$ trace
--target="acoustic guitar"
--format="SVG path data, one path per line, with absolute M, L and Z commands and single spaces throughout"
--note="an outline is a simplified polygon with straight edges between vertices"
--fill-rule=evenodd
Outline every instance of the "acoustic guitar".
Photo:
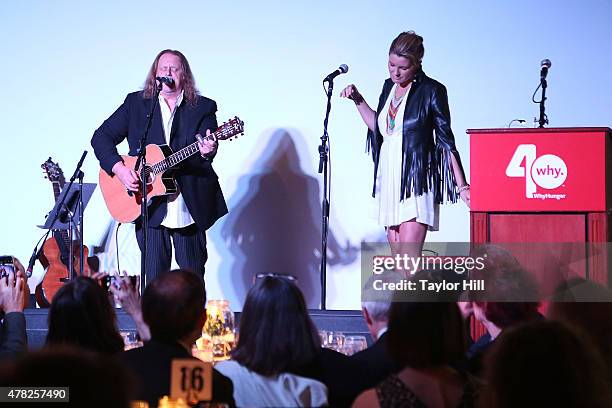
M 176 152 L 172 152 L 169 146 L 152 144 L 146 145 L 147 164 L 145 168 L 145 172 L 147 183 L 147 197 L 150 201 L 153 197 L 172 194 L 177 191 L 177 186 L 171 172 L 182 162 L 200 151 L 197 141 Z M 101 168 L 99 175 L 99 185 L 106 204 L 112 217 L 119 222 L 124 223 L 132 222 L 140 216 L 141 210 L 140 206 L 142 196 L 141 191 L 135 192 L 129 192 L 119 178 L 109 174 Z M 234 118 L 225 123 L 207 137 L 214 140 L 229 140 L 240 134 L 244 134 L 244 122 L 237 117 Z M 137 157 L 124 155 L 122 158 L 125 166 L 135 169 Z M 135 170 L 140 178 L 140 168 Z
M 48 307 L 57 292 L 65 282 L 69 280 L 69 271 L 67 267 L 68 262 L 70 245 L 73 245 L 73 267 L 76 275 L 80 275 L 80 243 L 77 241 L 71 243 L 67 230 L 57 230 L 53 232 L 53 237 L 46 240 L 44 244 L 39 260 L 46 271 L 41 283 L 37 285 L 35 292 L 37 303 L 42 307 Z M 60 194 L 61 190 L 65 183 L 65 179 L 61 167 L 50 158 L 41 165 L 45 177 L 52 183 L 54 199 L 56 201 Z M 84 261 L 83 276 L 90 276 L 91 272 L 89 264 Z M 84 258 L 88 260 L 88 248 L 84 246 Z

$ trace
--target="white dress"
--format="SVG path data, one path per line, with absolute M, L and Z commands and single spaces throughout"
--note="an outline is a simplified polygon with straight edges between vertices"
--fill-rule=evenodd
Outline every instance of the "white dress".
M 387 134 L 387 120 L 389 105 L 395 93 L 396 85 L 394 85 L 384 106 L 379 116 L 377 125 L 383 137 L 383 142 L 381 146 L 375 192 L 375 217 L 380 225 L 386 227 L 399 225 L 403 222 L 415 219 L 420 223 L 428 225 L 428 231 L 437 231 L 439 227 L 439 204 L 434 203 L 434 195 L 431 191 L 417 197 L 412 193 L 411 197 L 401 200 L 400 195 L 402 171 L 402 125 L 406 101 L 408 97 L 409 88 L 400 105 L 395 120 L 395 125 L 391 134 Z
M 313 407 L 328 406 L 327 396 L 328 392 L 326 385 L 316 380 L 287 373 L 281 373 L 276 376 L 266 377 L 254 372 L 232 360 L 219 362 L 215 367 L 219 372 L 229 378 L 234 386 L 233 396 L 237 407 Z

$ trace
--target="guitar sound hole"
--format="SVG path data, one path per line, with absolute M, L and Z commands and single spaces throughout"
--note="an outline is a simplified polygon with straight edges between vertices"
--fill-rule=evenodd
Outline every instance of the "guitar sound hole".
M 146 183 L 149 185 L 153 183 L 155 179 L 155 174 L 152 170 L 150 166 L 146 166 L 148 167 L 145 167 L 145 175 Z

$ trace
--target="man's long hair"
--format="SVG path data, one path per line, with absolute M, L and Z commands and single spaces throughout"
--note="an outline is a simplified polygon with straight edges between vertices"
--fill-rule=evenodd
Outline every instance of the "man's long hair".
M 191 105 L 195 104 L 196 98 L 199 93 L 195 85 L 195 80 L 189 64 L 185 56 L 178 50 L 165 49 L 158 53 L 149 71 L 143 87 L 143 95 L 145 99 L 151 98 L 154 94 L 155 88 L 157 85 L 156 76 L 159 60 L 161 56 L 167 53 L 177 56 L 181 61 L 181 82 L 184 92 L 184 99 Z

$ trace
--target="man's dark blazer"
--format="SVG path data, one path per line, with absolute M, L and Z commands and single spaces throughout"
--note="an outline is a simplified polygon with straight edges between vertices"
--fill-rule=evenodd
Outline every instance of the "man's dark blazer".
M 27 348 L 26 321 L 23 312 L 12 312 L 3 316 L 2 320 L 0 323 L 0 360 L 10 359 L 26 352 Z
M 108 174 L 112 174 L 112 168 L 121 158 L 115 147 L 127 137 L 129 147 L 129 155 L 133 156 L 137 155 L 141 137 L 144 132 L 148 113 L 151 105 L 151 99 L 144 99 L 142 92 L 135 92 L 127 95 L 124 102 L 94 133 L 91 143 L 101 166 Z M 227 213 L 227 207 L 218 181 L 218 177 L 211 165 L 211 160 L 202 158 L 199 154 L 195 154 L 180 164 L 179 168 L 174 173 L 177 183 L 192 217 L 200 230 L 206 230 L 219 218 Z M 215 113 L 217 109 L 215 101 L 198 95 L 195 102 L 192 106 L 185 98 L 176 110 L 170 137 L 170 147 L 176 151 L 194 142 L 196 133 L 205 134 L 206 130 L 216 131 L 217 125 Z M 145 144 L 167 144 L 163 128 L 161 112 L 159 102 L 156 101 L 150 129 Z M 167 206 L 165 197 L 156 197 L 149 207 L 149 227 L 158 227 L 165 217 Z
M 364 391 L 375 386 L 390 375 L 399 372 L 402 367 L 392 359 L 387 349 L 387 342 L 388 336 L 385 331 L 381 336 L 373 345 L 351 356 L 350 359 L 363 369 L 364 374 L 361 385 Z
M 159 398 L 170 394 L 171 360 L 176 359 L 194 358 L 184 347 L 177 343 L 172 344 L 151 340 L 142 347 L 126 351 L 118 354 L 117 359 L 125 365 L 135 375 L 138 387 L 136 393 L 137 399 L 149 401 L 149 407 L 157 407 Z M 233 397 L 233 385 L 230 379 L 213 369 L 213 401 L 224 402 L 233 407 L 235 403 Z
M 355 399 L 363 389 L 361 386 L 361 379 L 365 373 L 361 368 L 348 357 L 336 351 L 325 348 L 321 349 L 310 362 L 296 369 L 288 370 L 293 374 L 317 380 L 325 384 L 328 389 L 328 399 L 330 407 L 350 407 Z

